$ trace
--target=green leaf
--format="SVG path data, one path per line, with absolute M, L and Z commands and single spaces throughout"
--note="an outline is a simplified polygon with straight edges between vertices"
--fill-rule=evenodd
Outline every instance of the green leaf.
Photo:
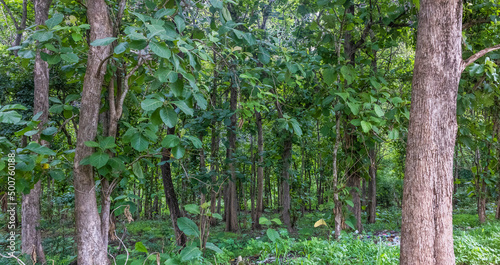
M 175 147 L 179 145 L 180 141 L 179 137 L 175 135 L 166 135 L 164 139 L 162 141 L 162 146 L 166 148 L 171 148 Z
M 358 115 L 359 113 L 359 106 L 360 108 L 359 104 L 348 102 L 347 103 L 347 104 L 349 107 L 351 111 L 354 115 Z
M 202 142 L 198 138 L 193 136 L 187 135 L 188 136 L 184 136 L 184 137 L 189 139 L 192 143 L 195 148 L 202 148 Z
M 147 149 L 149 145 L 149 141 L 141 134 L 139 133 L 135 133 L 131 138 L 131 146 L 136 150 L 140 152 L 141 152 Z
M 95 46 L 105 46 L 109 45 L 117 39 L 116 37 L 108 37 L 104 38 L 95 40 L 94 41 L 90 43 L 90 45 Z
M 101 147 L 100 146 L 97 142 L 93 141 L 87 141 L 83 143 L 88 147 L 97 148 Z
M 135 250 L 141 252 L 148 253 L 148 250 L 147 249 L 142 242 L 136 242 L 135 246 Z
M 65 53 L 60 55 L 61 59 L 69 63 L 78 63 L 79 59 L 77 55 L 73 53 Z
M 214 251 L 217 253 L 222 253 L 223 251 L 214 244 L 209 242 L 206 243 L 206 248 Z
M 199 107 L 204 110 L 207 108 L 207 102 L 203 94 L 199 93 L 196 93 L 193 95 Z
M 120 54 L 126 51 L 128 47 L 128 42 L 121 42 L 123 43 L 119 43 L 114 49 L 114 53 L 116 54 Z
M 177 219 L 177 224 L 180 230 L 185 234 L 189 236 L 193 236 L 198 237 L 201 235 L 197 226 L 193 221 L 188 218 L 184 217 L 182 217 Z
M 153 52 L 154 53 L 160 57 L 167 59 L 169 59 L 171 56 L 171 52 L 170 50 L 165 43 L 160 43 L 152 41 L 152 42 L 148 43 L 150 48 Z
M 371 123 L 367 122 L 363 120 L 362 122 L 361 120 L 361 124 L 360 122 L 363 132 L 368 133 L 370 131 L 372 127 Z
M 350 200 L 346 200 L 345 203 L 350 206 L 353 207 L 354 207 L 354 203 Z
M 10 111 L 0 112 L 0 123 L 5 123 L 16 124 L 21 121 L 22 117 L 22 115 L 13 110 Z
M 132 165 L 132 169 L 135 176 L 139 179 L 144 179 L 144 176 L 142 168 L 138 162 Z
M 98 151 L 90 156 L 89 159 L 90 164 L 98 169 L 106 165 L 109 159 L 109 155 L 100 151 Z
M 280 225 L 283 223 L 279 220 L 281 219 L 275 218 L 274 218 L 270 220 L 276 223 L 276 224 Z
M 108 149 L 116 147 L 115 141 L 114 137 L 110 136 L 107 137 L 103 139 L 99 142 L 101 148 L 104 149 Z
M 45 146 L 41 146 L 41 145 L 35 142 L 32 142 L 25 147 L 25 149 L 41 155 L 56 155 L 56 153 L 52 150 L 49 148 Z
M 183 262 L 185 262 L 196 259 L 197 258 L 202 255 L 202 253 L 197 246 L 188 246 L 183 249 L 180 254 L 181 260 Z
M 190 213 L 195 215 L 199 215 L 200 213 L 200 207 L 198 205 L 194 204 L 188 204 L 184 206 L 185 210 Z
M 33 39 L 38 40 L 36 41 L 44 42 L 49 40 L 53 38 L 53 32 L 51 31 L 40 30 L 38 31 L 37 31 L 32 35 Z
M 374 110 L 376 114 L 378 117 L 382 117 L 384 116 L 384 112 L 383 111 L 379 105 L 374 105 Z
M 222 220 L 222 216 L 220 214 L 216 213 L 212 213 L 212 217 L 216 218 L 217 219 Z
M 141 102 L 141 108 L 146 111 L 153 111 L 162 106 L 163 104 L 163 102 L 157 99 L 147 99 Z
M 349 93 L 343 92 L 336 92 L 338 93 L 334 93 L 339 96 L 345 101 L 346 101 L 349 96 Z
M 51 29 L 62 22 L 64 18 L 64 15 L 60 13 L 56 13 L 49 19 L 45 21 L 45 25 L 50 29 Z
M 177 114 L 172 107 L 168 106 L 168 107 L 160 109 L 160 113 L 159 113 L 162 120 L 165 124 L 167 127 L 172 128 L 177 124 L 178 119 Z
M 280 236 L 279 233 L 275 230 L 271 228 L 268 228 L 266 233 L 267 233 L 268 238 L 273 242 L 275 242 L 278 238 L 279 240 Z
M 181 16 L 177 15 L 174 19 L 175 23 L 177 26 L 179 33 L 181 33 L 185 28 L 185 24 L 184 20 Z
M 354 74 L 353 70 L 347 66 L 345 66 L 345 65 L 341 67 L 341 73 L 344 78 L 347 82 L 349 84 L 351 84 L 354 80 L 355 77 Z
M 270 222 L 267 218 L 263 217 L 260 217 L 259 220 L 259 224 L 264 225 L 272 225 L 271 220 Z
M 390 139 L 394 140 L 399 138 L 399 133 L 397 129 L 392 129 L 389 133 L 388 135 Z
M 63 171 L 59 169 L 57 169 L 49 171 L 49 175 L 54 179 L 58 181 L 62 181 L 63 180 L 65 176 Z
M 292 126 L 294 133 L 299 137 L 301 137 L 302 133 L 302 131 L 298 122 L 296 119 L 291 119 L 290 122 Z
M 172 149 L 171 151 L 173 156 L 177 159 L 179 159 L 183 157 L 185 153 L 185 149 L 180 145 L 178 145 L 173 148 Z
M 328 68 L 324 70 L 323 71 L 323 77 L 324 81 L 327 85 L 331 85 L 335 82 L 336 78 L 335 74 L 334 73 L 334 69 L 332 68 Z
M 192 116 L 193 114 L 193 109 L 188 106 L 184 101 L 173 101 L 172 103 L 174 104 L 180 109 L 187 115 Z

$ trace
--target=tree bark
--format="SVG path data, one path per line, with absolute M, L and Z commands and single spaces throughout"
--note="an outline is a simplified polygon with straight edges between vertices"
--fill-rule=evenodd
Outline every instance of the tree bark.
M 229 162 L 230 179 L 228 181 L 226 194 L 227 198 L 225 206 L 226 216 L 226 231 L 235 232 L 239 230 L 238 219 L 238 201 L 236 189 L 236 168 L 235 164 L 233 160 L 233 154 L 236 150 L 236 136 L 237 116 L 236 111 L 237 107 L 238 93 L 236 84 L 233 82 L 231 82 L 230 109 L 233 114 L 230 118 L 231 122 L 229 130 L 229 147 L 227 150 L 227 158 Z
M 463 65 L 461 55 L 462 1 L 456 0 L 421 0 L 420 5 L 417 41 L 412 89 L 412 94 L 403 195 L 401 252 L 400 259 L 402 265 L 411 264 L 455 264 L 453 244 L 452 209 L 453 177 L 453 158 L 457 128 L 456 111 L 457 90 Z
M 40 212 L 41 180 L 38 179 L 30 193 L 22 196 L 22 219 L 21 230 L 22 252 L 31 256 L 33 261 L 39 261 L 45 264 L 45 256 L 42 244 L 41 232 L 37 228 L 41 219 Z M 44 125 L 48 121 L 49 109 L 49 68 L 48 63 L 42 60 L 40 55 L 40 51 L 37 51 L 34 68 L 34 100 L 33 115 L 43 112 L 39 119 L 38 129 L 42 129 Z M 43 25 L 47 19 L 51 0 L 35 0 L 35 23 L 38 25 Z M 26 21 L 26 0 L 23 3 L 23 15 L 21 28 L 17 28 L 18 31 L 24 29 Z M 33 135 L 32 140 L 43 145 L 48 145 L 47 141 L 40 141 L 40 134 Z M 19 45 L 22 36 L 22 32 L 17 34 L 15 45 Z
M 368 223 L 375 223 L 376 215 L 376 204 L 377 206 L 376 197 L 376 188 L 377 166 L 377 157 L 376 146 L 375 146 L 369 150 L 370 165 L 369 168 L 369 176 L 370 178 L 368 188 Z
M 186 235 L 180 230 L 177 224 L 177 219 L 184 216 L 180 210 L 172 179 L 171 166 L 169 162 L 171 155 L 171 149 L 164 148 L 163 151 L 162 162 L 165 162 L 161 166 L 162 178 L 166 200 L 170 213 L 171 222 L 175 233 L 176 241 L 177 245 L 181 246 L 185 246 L 187 241 Z M 175 127 L 167 129 L 168 134 L 175 134 Z
M 291 206 L 290 189 L 289 178 L 290 180 L 289 174 L 290 162 L 292 153 L 292 139 L 293 135 L 289 132 L 286 132 L 287 135 L 285 139 L 283 144 L 282 163 L 282 173 L 281 188 L 282 192 L 281 201 L 282 210 L 281 215 L 283 222 L 287 227 L 288 231 L 292 230 L 291 224 L 290 213 Z
M 259 224 L 259 220 L 262 215 L 263 211 L 263 199 L 264 177 L 264 171 L 263 166 L 264 160 L 263 151 L 264 153 L 263 146 L 263 138 L 262 119 L 261 112 L 255 111 L 258 139 L 257 138 L 258 154 L 257 179 L 257 190 L 256 207 L 255 218 L 254 223 L 255 229 L 261 229 L 261 225 Z
M 76 240 L 78 248 L 78 265 L 108 264 L 107 251 L 107 246 L 104 247 L 101 232 L 101 220 L 98 211 L 95 190 L 94 174 L 92 166 L 88 165 L 79 165 L 80 161 L 93 153 L 93 149 L 83 144 L 87 141 L 91 141 L 95 139 L 97 131 L 99 113 L 101 100 L 100 99 L 103 80 L 107 65 L 107 59 L 111 52 L 111 47 L 109 46 L 90 46 L 87 62 L 87 68 L 84 81 L 83 88 L 80 112 L 80 117 L 74 163 L 75 210 L 76 212 Z M 87 2 L 87 15 L 88 21 L 91 27 L 90 34 L 90 41 L 113 36 L 113 32 L 107 6 L 104 0 L 92 0 Z
M 336 114 L 336 136 L 332 159 L 333 159 L 332 169 L 333 173 L 333 188 L 334 210 L 333 208 L 334 214 L 334 235 L 335 239 L 339 239 L 342 228 L 342 206 L 341 202 L 339 198 L 338 175 L 337 155 L 340 144 L 340 114 L 338 111 Z

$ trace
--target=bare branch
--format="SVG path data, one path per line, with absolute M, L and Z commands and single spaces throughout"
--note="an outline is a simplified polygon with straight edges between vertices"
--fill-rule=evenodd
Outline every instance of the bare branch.
M 472 27 L 473 26 L 480 24 L 489 22 L 491 21 L 490 18 L 486 17 L 484 18 L 483 18 L 472 20 L 467 22 L 462 25 L 462 29 L 463 31 L 468 29 Z
M 469 58 L 463 61 L 462 62 L 461 68 L 461 72 L 469 65 L 489 52 L 494 51 L 500 49 L 500 44 L 493 46 L 482 50 L 469 57 Z
M 19 26 L 17 21 L 12 13 L 10 9 L 4 0 L 0 0 L 0 1 L 4 7 L 11 18 L 13 22 L 16 29 L 17 30 L 19 30 Z

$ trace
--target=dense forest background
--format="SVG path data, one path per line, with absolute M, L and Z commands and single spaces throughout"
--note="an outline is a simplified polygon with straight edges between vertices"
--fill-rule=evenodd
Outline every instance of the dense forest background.
M 0 193 L 1 205 L 0 264 L 336 264 L 500 264 L 500 144 L 500 90 L 497 64 L 500 59 L 500 3 L 495 0 L 268 0 L 212 0 L 208 1 L 174 0 L 0 0 Z

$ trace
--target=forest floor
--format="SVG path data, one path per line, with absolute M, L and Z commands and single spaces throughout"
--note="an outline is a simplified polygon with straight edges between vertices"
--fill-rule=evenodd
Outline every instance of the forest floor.
M 241 215 L 241 231 L 237 233 L 225 232 L 223 221 L 211 228 L 209 240 L 223 250 L 219 253 L 208 250 L 198 264 L 235 264 L 241 260 L 243 264 L 399 264 L 399 247 L 401 212 L 398 208 L 379 209 L 376 224 L 364 224 L 364 231 L 360 233 L 355 231 L 343 232 L 340 241 L 332 240 L 330 228 L 323 226 L 314 228 L 315 221 L 323 218 L 328 221 L 329 213 L 316 211 L 306 213 L 297 218 L 296 229 L 290 235 L 283 226 L 274 225 L 273 228 L 279 232 L 280 238 L 272 242 L 266 234 L 267 227 L 258 231 L 250 230 L 250 215 Z M 474 209 L 462 208 L 455 211 L 453 221 L 454 225 L 455 249 L 457 264 L 485 265 L 500 264 L 500 222 L 493 220 L 493 211 L 488 212 L 488 223 L 480 225 Z M 128 265 L 144 264 L 147 255 L 137 250 L 136 243 L 141 241 L 150 253 L 158 252 L 162 253 L 162 258 L 168 259 L 168 253 L 176 252 L 177 248 L 173 242 L 171 223 L 167 220 L 137 220 L 128 224 L 124 222 L 117 224 L 116 232 L 123 242 L 116 240 L 110 242 L 110 252 L 125 257 L 123 245 L 126 245 L 129 253 Z M 69 264 L 75 259 L 76 245 L 72 237 L 74 232 L 70 220 L 61 223 L 47 222 L 42 224 L 45 250 L 48 258 L 56 264 Z M 7 236 L 1 226 L 0 244 L 3 250 Z M 279 216 L 275 213 L 266 213 L 265 216 L 270 219 Z M 17 264 L 10 260 L 0 260 L 0 264 Z M 124 264 L 124 259 L 116 259 L 116 265 Z M 146 264 L 157 264 L 155 259 L 145 263 Z M 490 205 L 488 209 L 494 209 L 494 205 Z

